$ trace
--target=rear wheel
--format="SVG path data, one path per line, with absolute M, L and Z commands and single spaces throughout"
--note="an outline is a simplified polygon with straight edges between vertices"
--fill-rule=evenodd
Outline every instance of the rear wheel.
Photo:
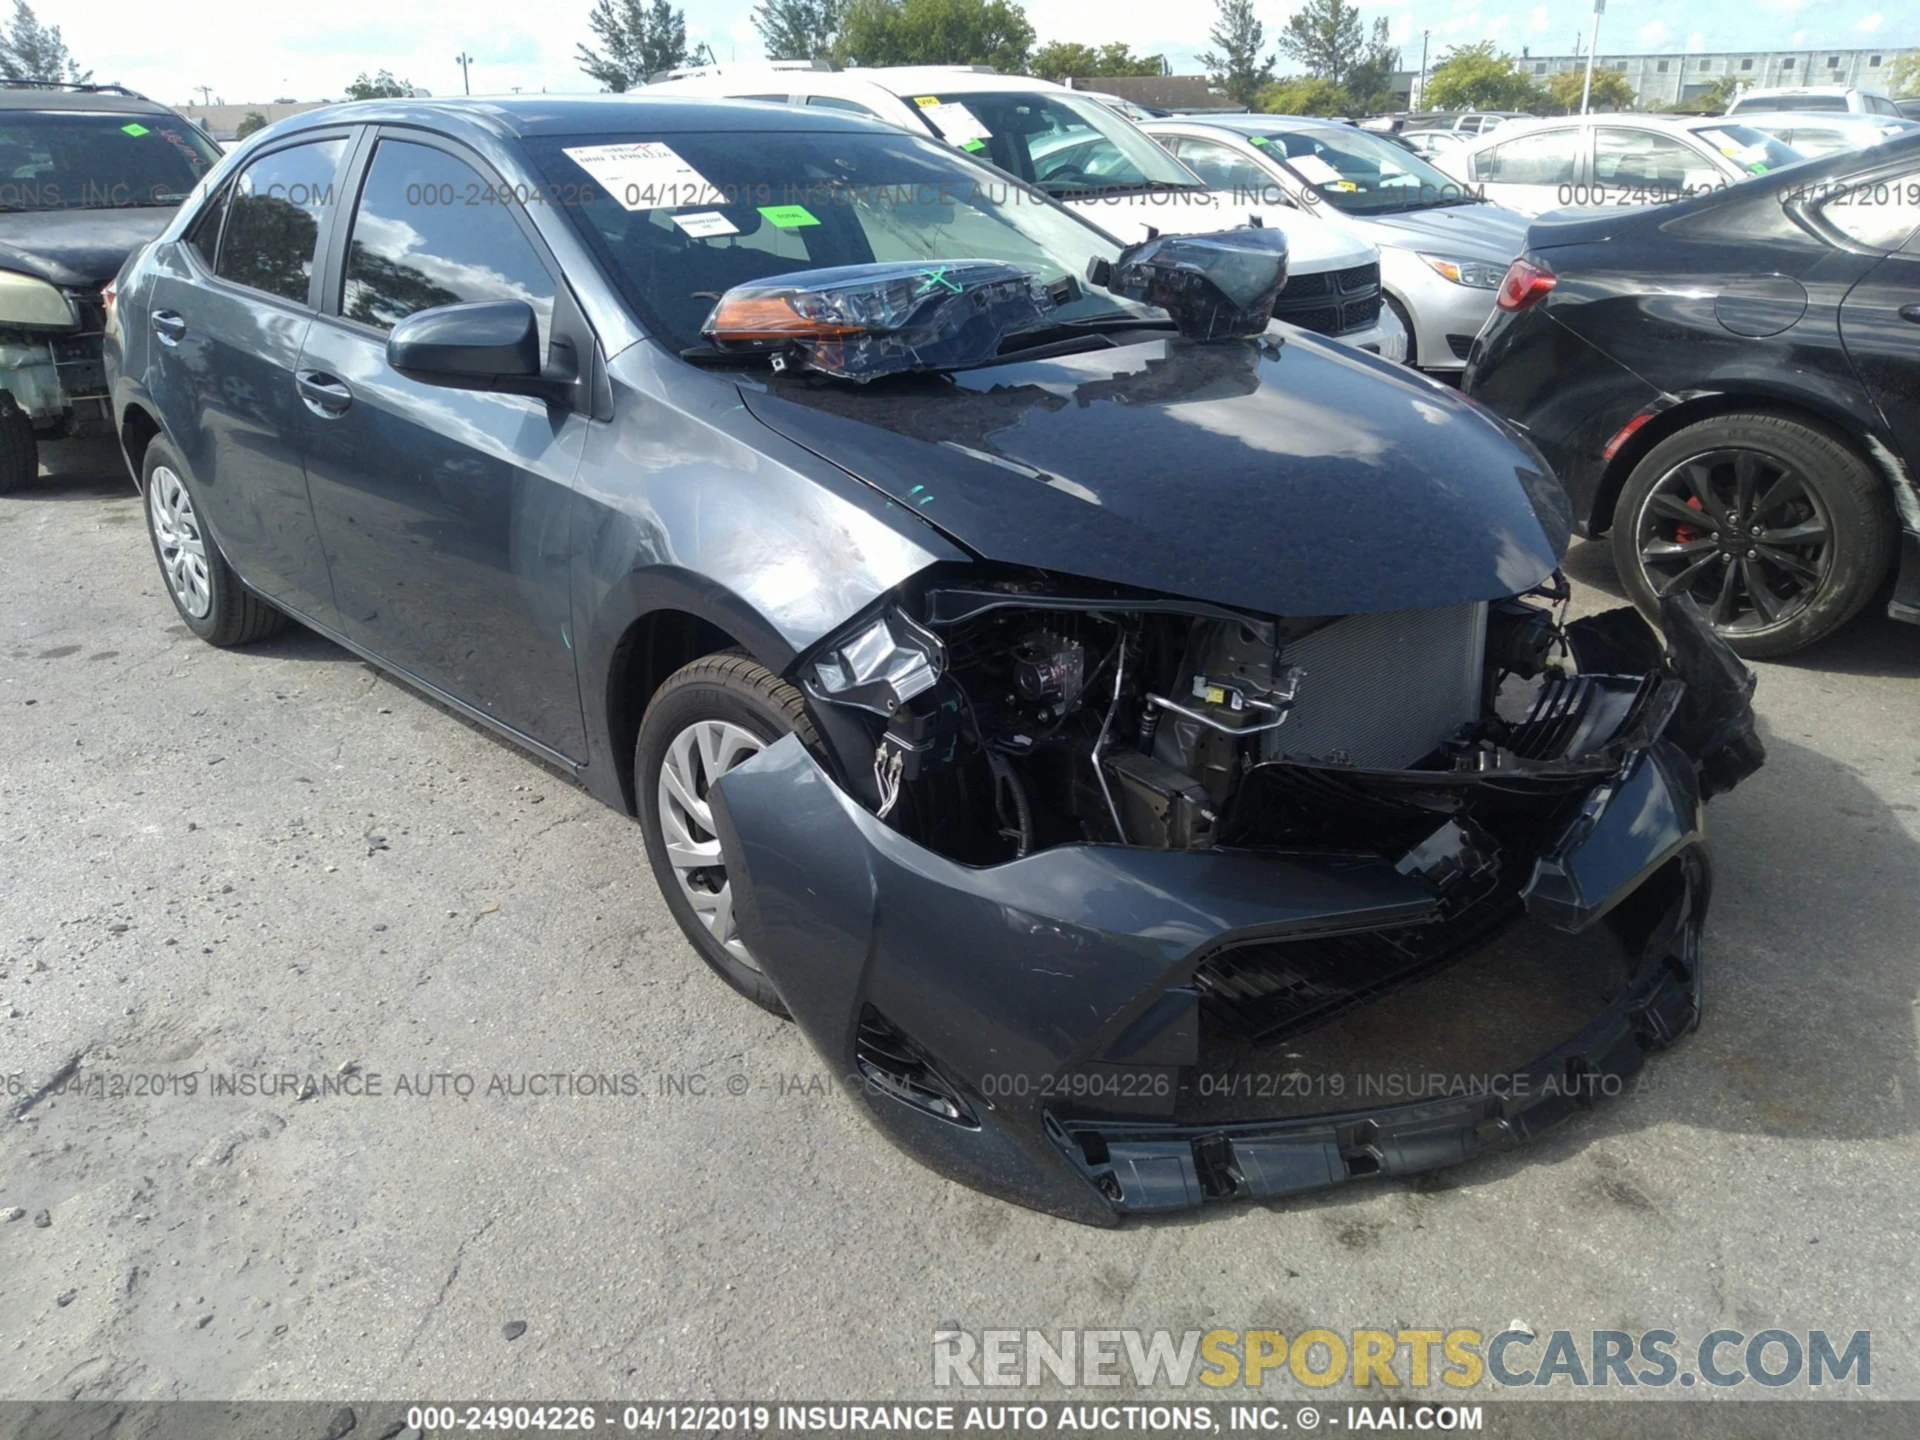
M 25 488 L 37 478 L 38 470 L 37 442 L 30 418 L 9 399 L 0 402 L 0 494 L 13 493 Z
M 164 440 L 156 439 L 149 443 L 143 462 L 143 489 L 150 538 L 171 600 L 184 623 L 205 642 L 224 648 L 260 640 L 283 628 L 285 616 L 264 599 L 247 589 L 226 561 L 211 533 L 206 529 L 183 466 Z
M 787 734 L 796 733 L 811 747 L 818 743 L 799 692 L 748 657 L 731 653 L 706 656 L 678 670 L 654 694 L 639 730 L 634 773 L 644 840 L 652 870 L 672 913 L 696 951 L 729 984 L 769 1012 L 786 1017 L 785 1005 L 741 937 L 734 909 L 728 862 L 715 828 L 710 799 L 713 781 Z
M 1895 525 L 1884 483 L 1859 455 L 1822 430 L 1783 416 L 1735 413 L 1688 426 L 1654 447 L 1631 474 L 1615 508 L 1611 537 L 1618 569 L 1633 601 L 1650 617 L 1657 617 L 1661 598 L 1676 593 L 1690 594 L 1716 629 L 1740 655 L 1763 658 L 1789 654 L 1827 635 L 1860 610 L 1884 578 L 1893 555 Z
M 1406 351 L 1404 357 L 1404 362 L 1408 367 L 1417 368 L 1419 360 L 1417 342 L 1411 315 L 1398 299 L 1383 293 L 1383 299 L 1385 304 L 1398 320 L 1406 333 Z

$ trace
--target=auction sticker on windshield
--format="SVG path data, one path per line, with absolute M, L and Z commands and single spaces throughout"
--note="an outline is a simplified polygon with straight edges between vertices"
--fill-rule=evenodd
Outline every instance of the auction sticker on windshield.
M 627 211 L 726 203 L 720 192 L 664 142 L 637 142 L 564 148 L 563 153 L 582 168 Z
M 937 102 L 931 105 L 921 104 L 921 113 L 949 143 L 965 148 L 969 142 L 986 141 L 992 133 L 963 102 Z
M 707 238 L 738 234 L 738 227 L 725 215 L 716 211 L 701 211 L 689 214 L 676 214 L 670 217 L 673 224 L 686 234 L 695 238 Z

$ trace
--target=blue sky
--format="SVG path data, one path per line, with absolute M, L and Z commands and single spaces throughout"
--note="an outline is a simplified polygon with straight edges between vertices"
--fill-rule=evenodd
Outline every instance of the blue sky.
M 591 90 L 573 62 L 575 43 L 586 39 L 590 0 L 462 0 L 457 4 L 404 0 L 333 0 L 323 5 L 236 5 L 230 0 L 42 0 L 42 21 L 60 25 L 74 53 L 103 80 L 118 80 L 173 103 L 196 97 L 201 84 L 229 102 L 337 96 L 357 72 L 388 68 L 437 94 L 458 94 L 461 74 L 453 58 L 463 50 L 473 55 L 474 93 Z M 1683 9 L 1666 0 L 1609 0 L 1598 48 L 1606 53 L 1920 45 L 1920 11 L 1886 0 L 1701 0 Z M 1435 58 L 1449 45 L 1491 39 L 1516 54 L 1526 45 L 1536 54 L 1567 53 L 1589 25 L 1591 0 L 1399 0 L 1361 7 L 1364 17 L 1389 16 L 1407 68 L 1418 64 L 1422 27 L 1429 29 Z M 1041 40 L 1124 41 L 1140 51 L 1167 53 L 1178 72 L 1192 71 L 1214 14 L 1208 0 L 1100 0 L 1030 0 L 1027 9 Z M 753 0 L 687 0 L 689 35 L 709 42 L 720 58 L 756 59 L 762 54 L 749 18 Z M 1292 0 L 1256 0 L 1257 11 L 1273 36 L 1297 6 Z

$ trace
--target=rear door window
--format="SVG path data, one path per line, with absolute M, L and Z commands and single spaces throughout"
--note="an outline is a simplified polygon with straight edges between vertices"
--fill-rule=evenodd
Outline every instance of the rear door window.
M 215 273 L 238 284 L 302 304 L 307 302 L 321 224 L 336 202 L 335 177 L 347 143 L 343 137 L 289 147 L 260 157 L 242 172 L 230 190 L 229 213 Z
M 1575 182 L 1578 165 L 1580 131 L 1572 127 L 1518 136 L 1480 152 L 1472 161 L 1475 180 L 1507 184 L 1568 185 Z
M 1718 169 L 1709 158 L 1674 137 L 1647 130 L 1602 126 L 1596 130 L 1594 158 L 1594 182 L 1611 187 L 1677 190 L 1686 185 L 1711 184 L 1718 178 Z

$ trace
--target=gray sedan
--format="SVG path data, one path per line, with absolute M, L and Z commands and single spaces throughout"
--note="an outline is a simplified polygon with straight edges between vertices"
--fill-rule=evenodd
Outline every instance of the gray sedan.
M 1516 213 L 1477 199 L 1470 189 L 1403 147 L 1351 126 L 1313 118 L 1249 114 L 1151 120 L 1142 127 L 1216 189 L 1260 194 L 1264 203 L 1296 205 L 1378 247 L 1386 299 L 1410 335 L 1408 362 L 1428 371 L 1460 371 L 1474 337 L 1489 314 L 1506 268 L 1523 244 L 1527 221 Z

